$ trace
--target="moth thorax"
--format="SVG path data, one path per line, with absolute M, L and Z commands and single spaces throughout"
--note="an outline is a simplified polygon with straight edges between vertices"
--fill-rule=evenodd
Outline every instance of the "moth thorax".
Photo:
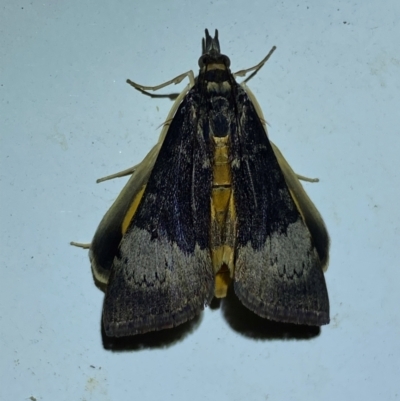
M 208 81 L 206 86 L 209 93 L 216 94 L 222 94 L 222 95 L 230 93 L 232 89 L 231 86 L 230 82 L 226 80 L 227 81 L 220 81 L 222 82 L 214 81 Z
M 206 90 L 211 94 L 223 94 L 230 93 L 232 89 L 230 82 L 232 78 L 229 69 L 223 64 L 208 64 L 203 73 L 203 78 L 206 85 Z

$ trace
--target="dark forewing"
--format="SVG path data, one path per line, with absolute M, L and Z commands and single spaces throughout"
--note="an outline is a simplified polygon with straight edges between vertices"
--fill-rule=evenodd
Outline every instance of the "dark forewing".
M 236 262 L 235 269 L 235 292 L 244 305 L 259 315 L 274 320 L 299 324 L 320 325 L 329 323 L 329 304 L 326 286 L 321 263 L 309 230 L 303 220 L 291 196 L 263 126 L 253 106 L 245 92 L 238 86 L 236 96 L 238 107 L 238 131 L 233 133 L 231 146 L 233 190 L 238 221 Z
M 213 293 L 213 276 L 209 248 L 210 197 L 212 181 L 212 171 L 210 149 L 198 127 L 198 108 L 196 92 L 192 90 L 183 101 L 173 119 L 153 169 L 140 205 L 126 233 L 123 237 L 117 255 L 114 260 L 104 304 L 103 319 L 106 334 L 110 336 L 126 336 L 176 326 L 192 318 L 202 310 L 206 302 L 211 300 Z

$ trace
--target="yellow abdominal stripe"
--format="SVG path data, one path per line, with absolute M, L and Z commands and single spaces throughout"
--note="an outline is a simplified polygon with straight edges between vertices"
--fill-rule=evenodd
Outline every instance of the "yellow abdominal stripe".
M 234 231 L 235 213 L 233 198 L 231 174 L 229 159 L 229 136 L 223 137 L 213 137 L 215 145 L 214 154 L 213 177 L 213 186 L 211 200 L 211 253 L 213 268 L 215 275 L 215 284 L 214 293 L 215 297 L 220 298 L 225 297 L 233 275 L 234 263 L 234 244 L 228 242 L 234 237 L 231 235 Z

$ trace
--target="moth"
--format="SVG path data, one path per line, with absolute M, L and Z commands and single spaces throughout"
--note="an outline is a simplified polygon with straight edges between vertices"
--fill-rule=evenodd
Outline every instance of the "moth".
M 278 149 L 268 138 L 266 123 L 256 99 L 245 83 L 239 84 L 235 78 L 252 72 L 251 77 L 264 65 L 275 48 L 256 66 L 233 74 L 228 57 L 221 53 L 217 29 L 213 38 L 206 29 L 199 64 L 200 70 L 197 78 L 191 70 L 159 86 L 148 87 L 127 81 L 140 91 L 156 90 L 189 77 L 189 85 L 178 97 L 164 125 L 158 142 L 139 165 L 101 180 L 131 174 L 129 181 L 102 220 L 88 248 L 95 281 L 106 286 L 102 320 L 106 335 L 113 337 L 127 336 L 174 327 L 194 318 L 215 297 L 224 298 L 230 285 L 243 305 L 261 317 L 276 321 L 317 326 L 329 323 L 329 301 L 324 275 L 328 263 L 329 237 L 324 222 L 299 181 L 305 178 L 295 174 Z

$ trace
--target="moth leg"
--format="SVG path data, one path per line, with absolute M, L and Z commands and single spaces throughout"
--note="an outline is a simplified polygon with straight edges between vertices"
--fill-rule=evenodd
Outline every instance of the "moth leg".
M 252 71 L 254 71 L 250 76 L 242 82 L 246 82 L 250 79 L 260 70 L 270 57 L 275 50 L 276 50 L 276 46 L 273 46 L 272 48 L 265 58 L 261 60 L 258 64 L 250 68 L 241 70 L 233 74 L 234 77 L 241 77 Z
M 162 124 L 163 128 L 160 134 L 159 141 L 153 148 L 142 162 L 132 167 L 117 173 L 112 174 L 98 179 L 95 181 L 98 183 L 113 179 L 122 177 L 133 174 L 142 163 L 146 165 L 146 159 L 151 158 L 153 159 L 151 164 L 153 165 L 155 160 L 154 157 L 154 152 L 157 157 L 160 148 L 163 142 L 168 129 L 168 127 L 174 116 L 176 111 L 187 92 L 194 84 L 194 76 L 192 71 L 189 71 L 163 84 L 157 86 L 151 87 L 144 86 L 137 84 L 130 80 L 127 80 L 129 84 L 133 85 L 137 89 L 142 91 L 149 90 L 157 90 L 163 87 L 173 83 L 177 84 L 183 80 L 188 75 L 190 82 L 179 95 L 176 99 L 164 123 Z
M 184 78 L 188 77 L 190 83 L 190 87 L 194 86 L 195 81 L 194 74 L 192 70 L 190 70 L 170 80 L 159 85 L 153 86 L 146 86 L 138 84 L 128 79 L 127 82 L 133 86 L 137 89 L 141 91 L 146 91 L 150 90 L 152 91 L 156 91 L 172 84 L 179 84 Z
M 132 167 L 122 171 L 103 177 L 96 180 L 96 184 L 102 182 L 116 178 L 120 178 L 128 175 L 132 175 L 134 173 L 139 169 L 146 165 L 153 165 L 155 160 L 154 156 L 157 156 L 159 149 L 159 147 L 157 143 L 146 156 L 142 161 L 142 162 Z
M 80 243 L 72 241 L 71 240 L 70 245 L 82 248 L 83 249 L 89 249 L 91 245 L 91 243 Z
M 186 95 L 188 91 L 192 88 L 195 82 L 193 71 L 189 71 L 178 76 L 173 79 L 166 82 L 162 84 L 155 86 L 146 86 L 140 85 L 128 79 L 127 82 L 137 89 L 144 92 L 151 90 L 155 91 L 171 84 L 177 84 L 181 82 L 185 77 L 189 77 L 189 83 L 182 91 L 176 99 L 174 103 L 163 124 L 162 123 L 163 128 L 161 131 L 158 142 L 152 150 L 152 151 L 156 148 L 160 149 L 162 144 L 164 140 L 170 124 L 180 104 Z M 131 168 L 134 169 L 134 167 Z
M 137 167 L 137 165 L 117 173 L 112 174 L 98 179 L 97 178 L 96 183 L 98 183 L 102 182 L 116 178 L 118 178 L 133 174 Z
M 301 175 L 300 175 L 296 173 L 296 175 L 299 180 L 312 183 L 319 182 L 319 179 L 317 178 L 312 178 Z

